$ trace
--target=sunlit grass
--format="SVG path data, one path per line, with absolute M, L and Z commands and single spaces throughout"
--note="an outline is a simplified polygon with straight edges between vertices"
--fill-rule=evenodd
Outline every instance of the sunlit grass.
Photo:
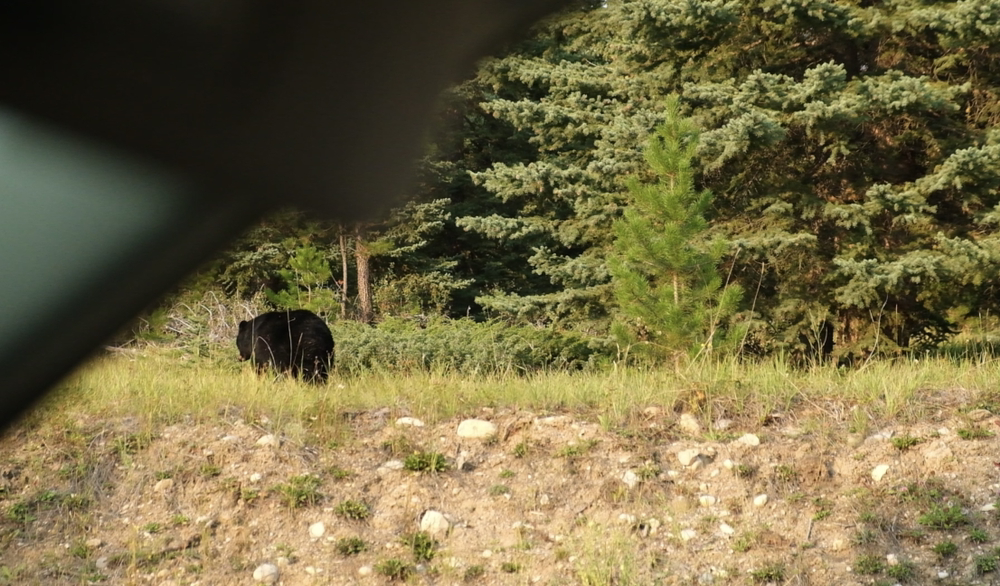
M 198 359 L 164 350 L 149 350 L 137 354 L 101 356 L 64 380 L 40 409 L 108 416 L 139 416 L 158 423 L 185 417 L 210 420 L 235 409 L 253 416 L 265 416 L 276 424 L 331 419 L 342 412 L 382 408 L 432 421 L 479 414 L 484 407 L 522 409 L 543 412 L 574 411 L 612 425 L 626 424 L 646 407 L 676 408 L 693 412 L 708 421 L 718 417 L 762 421 L 775 412 L 788 413 L 811 408 L 846 421 L 847 415 L 874 423 L 891 420 L 912 421 L 941 408 L 957 409 L 997 400 L 998 362 L 978 359 L 871 362 L 855 370 L 822 365 L 799 370 L 776 358 L 755 363 L 732 360 L 698 363 L 679 373 L 667 368 L 614 368 L 605 372 L 544 372 L 527 375 L 464 375 L 447 372 L 381 373 L 352 376 L 333 375 L 326 385 L 311 385 L 286 377 L 256 374 L 250 366 L 231 360 Z

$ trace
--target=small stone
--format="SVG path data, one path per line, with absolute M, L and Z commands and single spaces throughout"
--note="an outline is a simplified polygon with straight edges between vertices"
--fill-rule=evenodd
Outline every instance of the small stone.
M 380 466 L 379 471 L 396 471 L 404 469 L 405 465 L 404 461 L 398 460 L 391 460 L 386 462 Z
M 717 431 L 723 431 L 728 429 L 734 424 L 733 420 L 725 418 L 720 418 L 713 423 L 713 429 Z
M 731 536 L 735 533 L 735 529 L 727 523 L 723 522 L 720 525 L 720 529 L 721 533 L 727 536 Z
M 108 556 L 100 556 L 95 562 L 95 567 L 100 570 L 108 569 Z
M 420 530 L 434 536 L 442 536 L 447 534 L 451 527 L 451 525 L 443 513 L 433 510 L 428 510 L 422 516 L 420 522 Z
M 458 427 L 457 432 L 458 437 L 472 439 L 483 439 L 495 436 L 497 428 L 495 424 L 484 420 L 474 419 L 469 419 L 461 422 Z
M 262 474 L 258 473 L 254 473 L 249 476 L 249 481 L 253 483 L 255 483 L 259 482 L 262 478 Z
M 715 505 L 718 499 L 714 496 L 708 495 L 703 495 L 699 497 L 699 502 L 700 506 L 705 507 L 710 507 Z
M 654 418 L 659 417 L 662 413 L 662 408 L 654 406 L 649 406 L 644 409 L 643 412 L 644 415 L 649 418 Z
M 937 574 L 938 578 L 943 580 L 949 577 L 949 572 L 945 570 L 939 570 Z
M 273 564 L 265 563 L 256 568 L 253 573 L 253 579 L 257 582 L 261 582 L 271 584 L 277 582 L 279 575 L 279 570 L 277 566 Z
M 979 510 L 985 512 L 991 512 L 997 509 L 995 503 L 989 503 L 980 507 Z
M 308 530 L 311 537 L 315 539 L 321 538 L 325 533 L 325 524 L 321 521 L 319 521 L 310 525 Z
M 647 522 L 649 529 L 650 534 L 654 534 L 657 533 L 662 524 L 660 520 L 656 518 L 650 518 Z
M 638 485 L 639 481 L 639 477 L 634 471 L 630 470 L 626 470 L 623 474 L 621 480 L 627 485 L 629 489 L 634 489 Z
M 702 427 L 699 421 L 691 414 L 685 413 L 680 416 L 678 423 L 678 427 L 683 431 L 691 435 L 698 435 L 702 433 Z
M 697 536 L 697 532 L 692 529 L 685 529 L 680 531 L 680 536 L 682 540 L 686 542 L 692 540 Z
M 694 461 L 701 455 L 699 449 L 688 449 L 680 451 L 677 455 L 680 464 L 684 466 L 688 466 Z
M 290 563 L 289 559 L 284 556 L 280 556 L 275 559 L 275 564 L 280 568 L 286 568 Z
M 424 427 L 424 422 L 416 418 L 405 416 L 397 419 L 395 423 L 396 425 L 401 426 Z
M 722 462 L 723 467 L 728 470 L 733 470 L 735 466 L 735 464 L 732 460 L 728 459 L 727 459 Z
M 317 571 L 315 567 L 311 566 L 306 566 L 304 569 L 307 574 L 312 575 L 316 575 Z
M 871 475 L 872 479 L 876 482 L 880 482 L 890 468 L 889 465 L 882 464 L 877 466 L 872 470 Z
M 358 575 L 364 577 L 369 576 L 373 574 L 373 567 L 368 565 L 364 565 L 358 568 Z
M 158 481 L 154 486 L 153 490 L 158 493 L 162 493 L 170 491 L 174 485 L 174 480 L 171 478 L 165 478 Z
M 488 550 L 484 550 L 481 554 L 481 557 L 485 558 L 489 558 L 492 557 L 493 553 L 491 550 L 487 549 Z
M 566 426 L 573 421 L 569 416 L 561 415 L 559 416 L 550 416 L 537 419 L 537 423 L 541 425 L 560 427 Z
M 279 443 L 278 438 L 273 434 L 267 434 L 262 436 L 257 440 L 256 445 L 264 447 L 276 447 Z
M 626 513 L 621 513 L 618 518 L 618 521 L 623 524 L 630 525 L 634 525 L 638 518 L 634 515 Z
M 754 447 L 759 446 L 761 442 L 759 438 L 756 434 L 748 433 L 742 436 L 735 441 L 747 446 Z
M 86 541 L 85 544 L 90 549 L 97 548 L 103 545 L 103 541 L 99 538 L 91 538 Z
M 754 507 L 762 507 L 766 505 L 769 499 L 768 494 L 761 494 L 754 497 L 753 502 Z
M 897 556 L 895 555 L 897 554 L 889 553 L 891 554 L 887 554 L 886 558 L 888 566 L 894 566 L 899 565 L 899 561 Z

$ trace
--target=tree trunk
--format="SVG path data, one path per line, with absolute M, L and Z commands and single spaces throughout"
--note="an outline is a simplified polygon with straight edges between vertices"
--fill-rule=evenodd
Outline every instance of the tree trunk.
M 347 315 L 347 310 L 349 287 L 348 262 L 347 239 L 347 228 L 341 223 L 339 237 L 342 267 L 340 315 L 341 319 L 346 319 Z
M 359 321 L 368 324 L 373 322 L 373 303 L 370 279 L 370 256 L 366 244 L 363 239 L 364 231 L 361 224 L 357 224 L 355 228 L 355 257 L 357 273 L 357 286 L 359 301 Z

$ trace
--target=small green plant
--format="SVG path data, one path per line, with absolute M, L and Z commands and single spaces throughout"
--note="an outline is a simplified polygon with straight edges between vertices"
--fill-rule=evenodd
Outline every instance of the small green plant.
M 413 570 L 409 564 L 397 559 L 387 559 L 377 563 L 374 568 L 378 573 L 384 576 L 391 581 L 404 581 L 409 577 Z
M 360 521 L 368 519 L 371 515 L 371 510 L 365 503 L 354 500 L 345 500 L 337 505 L 334 509 L 335 514 L 346 519 Z
M 505 573 L 512 574 L 520 572 L 522 568 L 520 564 L 513 562 L 507 562 L 500 563 L 500 570 Z
M 959 505 L 943 506 L 935 504 L 928 512 L 918 518 L 918 523 L 931 529 L 941 530 L 950 529 L 966 524 L 970 521 Z
M 904 452 L 924 441 L 920 438 L 907 435 L 903 435 L 890 439 L 891 443 L 898 451 Z
M 782 482 L 791 482 L 797 479 L 797 472 L 789 465 L 782 464 L 775 468 L 775 478 Z
M 449 470 L 449 465 L 445 457 L 439 453 L 415 452 L 406 457 L 403 465 L 406 470 L 417 472 L 430 472 L 437 473 Z
M 740 553 L 744 553 L 753 548 L 757 541 L 759 535 L 755 532 L 751 532 L 749 533 L 745 533 L 736 538 L 733 542 L 733 550 Z
M 640 481 L 645 482 L 655 479 L 662 473 L 662 469 L 659 466 L 652 462 L 646 462 L 635 471 L 636 475 Z
M 828 499 L 820 498 L 814 499 L 814 504 L 817 508 L 817 510 L 813 517 L 813 520 L 819 521 L 827 518 L 832 515 L 834 503 Z
M 566 446 L 559 450 L 556 454 L 559 457 L 570 459 L 579 457 L 585 454 L 593 448 L 599 441 L 595 439 L 590 439 L 581 442 Z
M 142 531 L 149 534 L 155 534 L 160 533 L 163 529 L 162 524 L 155 522 L 150 522 L 142 527 Z
M 523 458 L 528 454 L 530 450 L 530 446 L 528 442 L 522 441 L 515 445 L 512 452 L 515 458 Z
M 164 471 L 159 471 L 154 474 L 154 477 L 157 481 L 172 478 L 174 473 L 172 470 L 162 470 Z
M 510 493 L 510 489 L 508 486 L 501 484 L 497 484 L 492 486 L 489 490 L 490 496 L 500 496 L 505 495 Z
M 481 565 L 472 565 L 467 568 L 463 574 L 463 582 L 473 582 L 481 578 L 485 575 L 485 568 Z
M 338 540 L 335 545 L 336 550 L 343 556 L 348 556 L 360 554 L 368 549 L 366 542 L 362 539 L 358 537 L 347 537 Z
M 993 437 L 994 433 L 992 431 L 976 426 L 975 427 L 963 428 L 958 429 L 956 433 L 964 440 L 974 440 L 985 439 Z
M 874 575 L 883 571 L 884 567 L 882 559 L 876 555 L 866 554 L 858 557 L 853 564 L 854 573 L 861 575 Z
M 777 583 L 784 581 L 785 577 L 785 568 L 783 564 L 777 563 L 770 563 L 762 567 L 751 571 L 750 575 L 753 582 L 758 584 Z
M 260 491 L 255 489 L 245 488 L 241 488 L 239 491 L 239 499 L 243 501 L 247 505 L 253 504 L 260 496 Z
M 129 455 L 134 455 L 143 450 L 151 444 L 154 438 L 151 432 L 128 434 L 114 438 L 113 447 L 116 452 L 122 456 Z
M 865 545 L 875 543 L 877 540 L 877 536 L 876 532 L 870 529 L 863 529 L 855 532 L 851 540 L 854 545 Z
M 318 489 L 321 484 L 321 480 L 316 476 L 309 474 L 291 477 L 288 482 L 277 486 L 277 491 L 283 495 L 286 505 L 290 508 L 297 508 L 314 505 L 320 500 L 321 496 Z
M 22 525 L 26 525 L 33 522 L 37 519 L 34 515 L 35 508 L 31 504 L 22 501 L 9 506 L 6 512 L 6 516 L 9 520 Z
M 512 478 L 517 474 L 513 471 L 508 469 L 505 469 L 500 472 L 499 477 L 502 479 L 507 479 Z
M 969 540 L 973 543 L 981 544 L 982 543 L 987 543 L 990 539 L 989 534 L 984 530 L 974 528 L 969 531 Z
M 742 479 L 748 479 L 753 478 L 756 474 L 759 469 L 755 466 L 747 464 L 738 464 L 733 468 L 733 472 L 736 477 Z
M 174 514 L 171 519 L 171 524 L 174 526 L 182 526 L 190 524 L 190 519 L 188 516 L 181 514 Z
M 78 539 L 74 541 L 69 549 L 69 553 L 74 557 L 80 559 L 87 559 L 90 555 L 90 548 L 88 547 L 83 539 Z
M 410 548 L 416 562 L 428 562 L 433 559 L 439 543 L 434 539 L 425 531 L 421 531 L 403 536 L 401 542 L 405 545 Z
M 201 466 L 199 471 L 201 476 L 206 479 L 208 479 L 220 476 L 222 473 L 222 469 L 218 466 L 210 463 L 206 463 Z
M 989 554 L 985 555 L 977 556 L 974 559 L 974 566 L 976 573 L 982 575 L 982 574 L 991 573 L 997 570 L 998 564 L 998 558 L 996 554 Z
M 908 560 L 899 560 L 899 562 L 893 565 L 889 565 L 886 569 L 886 574 L 891 578 L 899 582 L 906 582 L 913 578 L 916 572 L 916 567 L 914 563 Z
M 331 466 L 328 472 L 331 477 L 335 480 L 344 480 L 351 477 L 354 473 L 352 471 L 336 466 Z
M 958 550 L 958 546 L 954 543 L 950 541 L 946 541 L 937 544 L 932 549 L 939 557 L 945 558 L 954 556 Z

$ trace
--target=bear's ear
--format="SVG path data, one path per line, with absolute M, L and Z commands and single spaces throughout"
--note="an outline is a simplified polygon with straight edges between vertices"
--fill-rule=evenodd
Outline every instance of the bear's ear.
M 245 329 L 249 324 L 249 322 L 245 320 L 244 320 L 240 322 L 239 326 L 239 330 L 241 331 Z

